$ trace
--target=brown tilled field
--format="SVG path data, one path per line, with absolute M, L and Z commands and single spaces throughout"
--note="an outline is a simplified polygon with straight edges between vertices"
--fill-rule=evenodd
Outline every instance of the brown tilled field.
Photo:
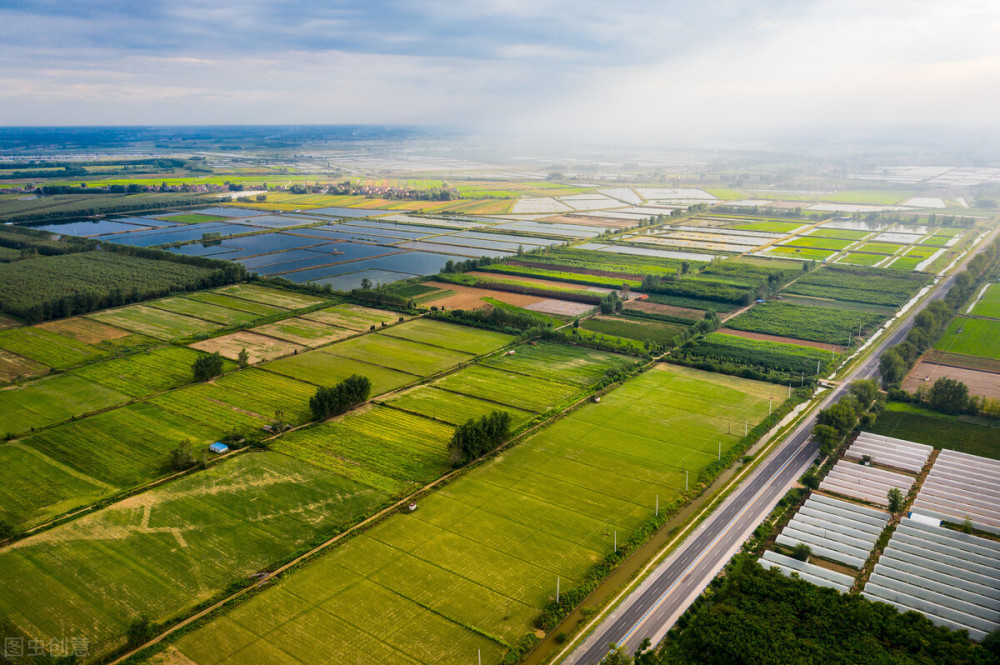
M 212 353 L 217 351 L 224 357 L 236 360 L 242 349 L 246 348 L 251 364 L 280 357 L 299 351 L 306 350 L 306 346 L 246 331 L 240 331 L 226 335 L 193 343 L 190 347 Z
M 133 333 L 126 330 L 80 317 L 69 318 L 41 323 L 36 327 L 52 332 L 68 336 L 88 344 L 94 344 L 102 341 L 124 337 Z
M 922 360 L 917 363 L 904 380 L 902 385 L 903 389 L 913 393 L 920 385 L 931 386 L 937 378 L 946 377 L 960 381 L 968 386 L 970 394 L 985 396 L 991 398 L 1000 398 L 1000 374 L 977 370 L 936 364 Z

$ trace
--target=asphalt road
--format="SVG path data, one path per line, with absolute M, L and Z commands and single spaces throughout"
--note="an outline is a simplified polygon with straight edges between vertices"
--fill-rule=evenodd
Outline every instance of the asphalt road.
M 668 557 L 617 607 L 587 639 L 562 662 L 568 665 L 594 665 L 602 659 L 611 644 L 622 645 L 631 654 L 647 636 L 655 646 L 677 619 L 720 571 L 757 526 L 772 510 L 794 480 L 801 476 L 818 454 L 818 448 L 809 438 L 815 419 L 814 415 L 802 422 L 754 472 Z M 877 377 L 879 356 L 885 347 L 899 343 L 913 325 L 913 318 L 922 307 L 912 307 L 900 325 L 882 340 L 866 361 L 854 368 L 838 387 L 826 396 L 820 408 L 841 397 L 852 379 Z M 930 299 L 943 298 L 961 267 L 936 285 Z M 963 266 L 975 254 L 970 254 L 961 262 Z M 995 232 L 980 247 L 991 240 Z

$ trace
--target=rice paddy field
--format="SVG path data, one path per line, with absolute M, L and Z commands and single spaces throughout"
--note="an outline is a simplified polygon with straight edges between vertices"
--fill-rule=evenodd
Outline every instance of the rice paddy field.
M 324 303 L 327 299 L 306 294 L 261 286 L 256 284 L 241 283 L 218 288 L 213 290 L 214 293 L 242 299 L 252 302 L 287 309 L 298 309 Z
M 385 498 L 377 491 L 282 454 L 270 452 L 244 454 L 231 461 L 123 501 L 98 512 L 23 541 L 0 552 L 0 613 L 27 636 L 86 635 L 95 654 L 122 642 L 126 626 L 141 612 L 156 621 L 167 619 L 286 557 L 288 553 L 368 513 Z
M 829 250 L 824 250 L 804 247 L 784 246 L 773 246 L 767 250 L 766 255 L 770 256 L 794 258 L 807 260 L 824 261 L 832 256 L 836 252 Z
M 221 325 L 195 317 L 155 308 L 145 304 L 137 304 L 118 309 L 106 310 L 88 315 L 87 318 L 162 340 L 169 340 L 199 333 L 207 333 L 222 327 Z
M 383 323 L 390 324 L 400 319 L 410 317 L 393 312 L 354 305 L 345 303 L 328 308 L 311 312 L 303 315 L 302 318 L 344 328 L 358 332 L 367 330 L 373 325 L 380 327 Z
M 252 328 L 251 332 L 310 347 L 321 346 L 355 334 L 356 332 L 348 329 L 336 327 L 301 317 L 291 317 L 278 322 Z
M 416 513 L 394 516 L 340 546 L 272 587 L 179 639 L 164 656 L 205 665 L 242 662 L 399 662 L 473 662 L 480 651 L 484 662 L 495 662 L 528 631 L 537 612 L 555 596 L 555 579 L 559 576 L 563 590 L 572 587 L 596 561 L 612 549 L 614 531 L 622 539 L 652 515 L 657 494 L 663 506 L 684 489 L 684 469 L 696 473 L 715 458 L 719 439 L 731 446 L 726 423 L 714 415 L 721 410 L 755 423 L 767 415 L 769 385 L 675 367 L 659 366 L 607 395 L 601 404 L 590 404 L 422 500 Z
M 191 299 L 183 296 L 177 296 L 148 302 L 149 306 L 154 308 L 201 319 L 222 325 L 231 325 L 239 323 L 245 323 L 261 318 L 257 314 L 239 309 L 233 309 L 204 301 Z
M 996 320 L 964 317 L 957 317 L 952 320 L 943 336 L 933 348 L 946 352 L 986 358 L 1000 360 L 1000 346 L 997 342 L 1000 338 L 1000 321 Z
M 39 364 L 55 369 L 65 369 L 106 357 L 118 351 L 144 347 L 156 343 L 155 339 L 77 317 L 56 322 L 10 329 L 0 331 L 0 348 Z M 60 324 L 57 328 L 53 323 Z
M 192 366 L 201 353 L 187 348 L 172 346 L 166 346 L 146 352 L 90 365 L 73 371 L 72 374 L 81 377 L 106 388 L 120 392 L 132 398 L 140 398 L 191 383 L 194 380 Z M 236 366 L 224 360 L 223 368 L 226 372 Z
M 657 344 L 667 346 L 672 344 L 675 337 L 685 330 L 685 326 L 661 322 L 653 320 L 623 316 L 606 316 L 600 315 L 585 320 L 580 324 L 583 329 L 614 336 L 627 338 L 641 342 L 648 340 Z
M 726 323 L 729 328 L 746 331 L 846 346 L 850 336 L 866 335 L 876 329 L 887 317 L 880 314 L 858 310 L 836 309 L 781 302 L 772 301 L 755 305 L 742 314 Z

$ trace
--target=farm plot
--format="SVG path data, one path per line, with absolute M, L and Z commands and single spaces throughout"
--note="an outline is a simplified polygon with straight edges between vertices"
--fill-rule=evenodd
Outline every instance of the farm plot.
M 977 356 L 1000 361 L 1000 320 L 970 318 L 958 316 L 954 318 L 943 335 L 934 348 L 941 351 L 972 356 Z
M 186 348 L 171 346 L 167 346 L 147 352 L 94 364 L 75 370 L 71 373 L 107 388 L 138 398 L 184 385 L 193 381 L 193 363 L 202 354 Z M 224 361 L 224 370 L 232 370 L 236 365 Z
M 138 613 L 157 621 L 173 617 L 260 570 L 266 570 L 300 548 L 371 511 L 385 498 L 378 492 L 292 458 L 271 452 L 247 454 L 126 500 L 91 515 L 24 540 L 0 554 L 0 584 L 5 590 L 0 599 L 0 613 L 34 639 L 65 633 L 88 636 L 91 653 L 104 653 L 122 641 L 127 627 Z
M 846 458 L 859 460 L 866 456 L 870 457 L 872 462 L 881 466 L 885 466 L 919 474 L 923 468 L 933 448 L 927 445 L 862 431 L 845 453 Z
M 256 363 L 288 355 L 305 349 L 306 347 L 273 337 L 258 334 L 248 331 L 240 331 L 190 344 L 192 348 L 211 353 L 217 352 L 225 358 L 232 360 L 237 360 L 241 352 L 246 349 L 250 363 Z
M 730 228 L 739 230 L 769 232 L 787 234 L 792 233 L 803 227 L 803 223 L 772 221 L 759 221 L 739 224 L 729 227 Z
M 742 314 L 727 322 L 726 326 L 733 329 L 794 338 L 831 344 L 846 345 L 849 338 L 867 334 L 876 329 L 887 318 L 880 314 L 858 310 L 844 310 L 772 301 L 756 305 Z
M 380 326 L 384 323 L 388 325 L 408 316 L 394 312 L 370 308 L 349 304 L 342 304 L 305 314 L 301 317 L 303 318 L 348 329 L 357 332 L 368 330 L 373 325 Z
M 189 299 L 220 306 L 230 309 L 243 311 L 262 317 L 270 316 L 287 310 L 283 307 L 274 306 L 208 291 L 201 291 L 188 294 L 184 297 Z
M 494 411 L 505 411 L 511 415 L 511 428 L 515 429 L 535 415 L 528 411 L 429 386 L 422 386 L 406 392 L 385 403 L 389 406 L 457 426 L 472 418 L 478 418 L 488 415 Z
M 882 242 L 869 242 L 857 248 L 858 252 L 873 254 L 890 255 L 896 254 L 901 249 L 906 246 L 898 244 Z
M 307 402 L 315 393 L 315 386 L 262 370 L 252 368 L 225 375 L 209 383 L 200 383 L 153 397 L 150 402 L 212 428 L 219 434 L 237 428 L 257 429 L 276 420 L 276 411 L 283 411 L 283 421 L 292 424 L 300 424 L 312 419 Z
M 243 283 L 225 286 L 213 290 L 213 292 L 254 302 L 286 309 L 298 309 L 326 302 L 328 299 L 305 294 L 252 284 Z
M 276 442 L 275 449 L 320 467 L 334 471 L 352 480 L 395 496 L 410 492 L 445 473 L 449 467 L 448 445 L 453 433 L 452 426 L 412 413 L 377 405 L 313 427 L 302 429 L 284 436 Z
M 72 374 L 59 374 L 34 381 L 18 387 L 10 387 L 0 391 L 0 411 L 3 415 L 2 434 L 18 434 L 129 401 L 128 395 Z
M 935 447 L 954 450 L 1000 460 L 1000 448 L 995 444 L 1000 438 L 1000 425 L 993 419 L 948 415 L 903 403 L 889 402 L 873 426 L 869 428 L 873 432 L 928 444 Z
M 766 388 L 754 382 L 663 366 L 650 371 L 609 394 L 600 404 L 589 404 L 535 436 L 423 499 L 415 514 L 393 516 L 233 610 L 186 635 L 175 644 L 180 655 L 202 665 L 221 663 L 232 657 L 257 663 L 278 648 L 289 648 L 307 663 L 316 658 L 352 663 L 360 643 L 381 661 L 472 662 L 480 649 L 484 662 L 495 662 L 529 630 L 538 611 L 554 598 L 557 575 L 564 589 L 572 588 L 593 564 L 613 549 L 614 531 L 620 540 L 654 514 L 657 494 L 662 506 L 685 486 L 681 462 L 696 473 L 691 446 L 705 448 L 704 465 L 715 458 L 719 428 L 708 428 L 701 439 L 693 439 L 688 425 L 716 407 L 757 420 L 767 414 Z M 647 438 L 593 424 L 623 422 L 634 415 L 642 418 Z M 659 402 L 677 407 L 669 416 L 645 401 L 651 389 Z
M 1000 535 L 1000 461 L 948 450 L 941 450 L 913 503 L 912 511 L 955 524 L 961 524 L 968 518 L 977 529 Z
M 81 505 L 87 505 L 113 492 L 116 488 L 82 474 L 19 442 L 9 442 L 0 445 L 0 466 L 6 470 L 4 480 L 0 485 L 0 520 L 16 528 L 25 528 L 38 524 Z
M 607 372 L 627 369 L 637 362 L 629 357 L 587 348 L 542 341 L 532 345 L 523 345 L 516 347 L 514 354 L 497 356 L 485 359 L 482 364 L 517 374 L 581 386 L 586 386 L 596 383 L 604 377 Z
M 686 328 L 685 326 L 644 319 L 634 318 L 626 316 L 609 316 L 599 315 L 585 320 L 580 324 L 583 329 L 608 335 L 630 339 L 642 342 L 647 340 L 663 346 L 670 346 L 674 344 L 675 337 L 683 333 Z
M 55 369 L 63 369 L 105 357 L 121 346 L 141 346 L 154 341 L 149 338 L 124 332 L 124 336 L 95 343 L 86 342 L 65 334 L 38 326 L 30 326 L 0 331 L 0 346 L 7 351 Z
M 778 245 L 768 248 L 764 254 L 766 256 L 784 257 L 816 261 L 825 261 L 835 254 L 835 251 L 810 248 L 806 247 L 791 247 Z
M 293 317 L 274 323 L 264 325 L 253 328 L 250 332 L 276 338 L 308 347 L 320 346 L 356 334 L 354 331 L 329 325 L 300 317 Z
M 437 388 L 470 396 L 498 404 L 536 412 L 542 412 L 569 399 L 578 391 L 577 387 L 559 382 L 511 373 L 491 367 L 477 365 L 464 368 L 439 380 L 433 384 Z
M 808 545 L 813 555 L 860 570 L 869 556 L 889 519 L 889 514 L 882 511 L 864 507 L 854 503 L 817 494 L 813 494 L 777 537 L 776 544 L 791 548 L 801 543 Z
M 835 262 L 846 264 L 864 266 L 872 266 L 885 260 L 886 256 L 879 254 L 872 254 L 856 253 L 852 252 L 841 257 Z
M 975 303 L 971 311 L 971 315 L 1000 319 L 1000 284 L 992 284 L 985 288 L 978 300 Z
M 921 613 L 935 624 L 954 630 L 967 630 L 972 640 L 981 641 L 990 633 L 1000 628 L 1000 582 L 995 574 L 1000 565 L 1000 545 L 995 541 L 923 523 L 904 517 L 894 533 L 887 548 L 876 565 L 862 593 L 869 600 L 886 603 L 903 612 L 914 611 Z
M 828 228 L 824 226 L 820 226 L 813 230 L 808 232 L 808 236 L 813 237 L 830 238 L 835 239 L 856 241 L 865 238 L 871 234 L 871 232 Z
M 515 338 L 507 334 L 452 324 L 425 318 L 421 318 L 382 330 L 379 334 L 385 335 L 433 346 L 475 355 L 480 355 L 494 351 L 514 341 Z
M 183 440 L 188 439 L 195 443 L 206 443 L 221 432 L 221 428 L 207 428 L 180 414 L 174 414 L 149 403 L 135 403 L 41 431 L 23 439 L 23 444 L 75 470 L 91 479 L 121 488 L 128 487 L 161 475 L 169 470 L 168 460 L 169 452 Z
M 916 391 L 921 385 L 931 385 L 939 378 L 946 377 L 960 381 L 968 387 L 970 395 L 980 395 L 990 398 L 1000 398 L 1000 378 L 995 371 L 984 371 L 946 364 L 939 364 L 929 361 L 931 357 L 919 361 L 905 378 L 902 385 L 903 389 L 912 392 Z M 978 360 L 985 364 L 989 360 L 965 356 L 956 356 L 952 354 L 939 354 L 951 360 L 956 357 L 960 359 L 970 358 L 974 360 Z M 991 361 L 998 366 L 991 369 L 1000 370 L 1000 361 Z
M 8 351 L 4 349 L 0 349 L 0 382 L 13 382 L 21 378 L 29 378 L 45 374 L 49 368 L 32 360 Z
M 307 352 L 289 356 L 261 365 L 262 369 L 321 386 L 332 386 L 355 374 L 359 374 L 368 378 L 372 385 L 372 395 L 380 395 L 422 378 L 418 375 L 407 373 L 355 359 L 342 357 L 327 352 L 327 349 L 318 349 Z
M 473 359 L 473 355 L 382 334 L 367 334 L 343 341 L 320 350 L 331 355 L 372 364 L 388 369 L 419 376 L 429 376 Z
M 826 265 L 804 276 L 786 288 L 787 292 L 806 296 L 897 307 L 908 301 L 927 282 L 927 276 L 918 274 L 907 274 L 889 270 L 836 265 Z
M 869 502 L 884 507 L 888 507 L 888 492 L 893 488 L 899 489 L 905 497 L 916 480 L 913 477 L 876 468 L 840 459 L 820 484 L 820 490 Z
M 777 371 L 812 376 L 827 369 L 835 357 L 827 350 L 818 348 L 768 340 L 754 339 L 714 331 L 693 342 L 692 348 L 686 348 L 682 351 L 692 356 L 727 363 L 760 367 Z
M 198 300 L 194 300 L 183 296 L 176 296 L 147 303 L 150 307 L 201 319 L 223 325 L 231 325 L 239 323 L 245 323 L 258 319 L 258 315 L 238 309 L 234 309 Z
M 826 250 L 843 250 L 855 241 L 849 240 L 810 236 L 803 237 L 796 237 L 781 244 L 780 247 L 796 247 Z
M 123 308 L 108 310 L 91 314 L 86 317 L 102 322 L 162 340 L 168 340 L 200 333 L 207 333 L 220 327 L 218 324 L 190 316 L 158 309 L 144 305 L 131 305 Z

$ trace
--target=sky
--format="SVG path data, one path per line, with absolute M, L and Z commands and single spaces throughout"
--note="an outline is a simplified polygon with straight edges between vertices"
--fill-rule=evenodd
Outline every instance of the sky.
M 353 2 L 153 0 L 0 0 L 0 125 L 239 124 L 412 124 L 525 135 L 669 137 L 806 131 L 826 127 L 917 127 L 929 125 L 992 126 L 1000 106 L 1000 3 L 990 0 L 674 0 L 597 2 L 592 0 L 378 0 Z

